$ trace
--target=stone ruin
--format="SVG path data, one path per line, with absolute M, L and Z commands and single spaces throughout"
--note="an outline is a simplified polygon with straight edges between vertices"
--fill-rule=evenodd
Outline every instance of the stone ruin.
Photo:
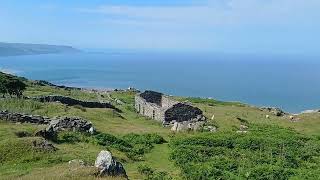
M 206 120 L 205 116 L 204 116 L 202 111 L 198 108 L 190 105 L 186 103 L 182 103 L 178 101 L 174 100 L 170 97 L 158 92 L 152 91 L 146 91 L 136 95 L 135 98 L 135 108 L 138 113 L 142 115 L 161 122 L 165 125 L 173 125 L 173 131 L 188 130 L 197 130 L 201 128 L 205 124 Z

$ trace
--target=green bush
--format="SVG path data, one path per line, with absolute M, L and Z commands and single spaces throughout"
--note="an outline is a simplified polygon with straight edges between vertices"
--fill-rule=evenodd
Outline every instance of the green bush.
M 68 131 L 64 131 L 59 133 L 58 132 L 57 143 L 73 143 L 84 142 L 88 142 L 92 141 L 92 139 L 88 134 L 84 133 Z
M 124 136 L 123 137 L 124 140 L 133 144 L 143 144 L 147 143 L 152 144 L 161 144 L 166 142 L 163 137 L 159 136 L 161 135 L 153 134 L 141 134 L 143 135 L 131 133 Z

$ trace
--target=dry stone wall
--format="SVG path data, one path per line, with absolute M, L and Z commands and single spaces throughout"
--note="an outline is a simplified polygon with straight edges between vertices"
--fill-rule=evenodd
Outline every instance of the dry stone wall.
M 14 123 L 24 123 L 41 124 L 49 124 L 51 120 L 47 117 L 45 117 L 34 115 L 28 115 L 20 113 L 11 113 L 7 111 L 0 111 L 0 120 L 6 121 Z
M 79 100 L 64 96 L 56 96 L 50 95 L 52 96 L 45 96 L 35 97 L 31 99 L 33 99 L 42 102 L 55 102 L 57 101 L 63 104 L 70 105 L 68 106 L 80 105 L 87 108 L 109 108 L 119 110 L 112 105 L 112 104 L 104 102 L 99 102 L 85 101 Z

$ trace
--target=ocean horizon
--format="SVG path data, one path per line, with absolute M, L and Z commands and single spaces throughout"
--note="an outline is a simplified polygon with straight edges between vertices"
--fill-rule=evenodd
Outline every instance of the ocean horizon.
M 124 89 L 130 87 L 134 87 L 140 90 L 153 90 L 176 96 L 187 96 L 209 98 L 225 101 L 236 101 L 257 106 L 267 106 L 278 107 L 292 113 L 298 113 L 305 110 L 320 108 L 320 81 L 320 63 L 316 57 L 273 55 L 218 54 L 147 53 L 134 52 L 130 53 L 92 53 L 56 54 L 18 56 L 0 57 L 0 70 L 35 80 L 46 80 L 56 84 L 86 88 L 109 89 Z

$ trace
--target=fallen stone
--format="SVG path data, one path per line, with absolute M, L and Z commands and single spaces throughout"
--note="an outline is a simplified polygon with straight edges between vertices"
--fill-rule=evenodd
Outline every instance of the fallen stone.
M 214 126 L 204 126 L 203 129 L 204 131 L 213 132 L 217 132 L 217 128 Z

